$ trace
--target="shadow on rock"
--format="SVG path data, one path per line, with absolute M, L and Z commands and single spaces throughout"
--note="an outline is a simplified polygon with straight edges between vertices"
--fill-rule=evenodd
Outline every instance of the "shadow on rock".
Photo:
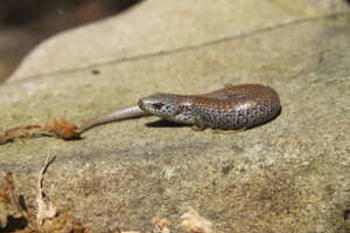
M 191 127 L 188 125 L 180 123 L 176 123 L 172 122 L 162 119 L 159 120 L 151 122 L 144 124 L 148 127 L 161 128 L 170 128 L 187 127 Z

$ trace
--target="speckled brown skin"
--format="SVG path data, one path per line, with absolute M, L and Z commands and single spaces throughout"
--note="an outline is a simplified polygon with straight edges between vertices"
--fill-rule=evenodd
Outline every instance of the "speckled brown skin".
M 132 118 L 152 115 L 157 116 L 170 121 L 193 125 L 194 129 L 201 130 L 208 128 L 227 130 L 247 129 L 264 123 L 270 120 L 276 116 L 280 110 L 280 104 L 279 97 L 276 91 L 269 87 L 258 84 L 245 84 L 236 86 L 230 85 L 220 90 L 211 93 L 198 95 L 155 94 L 140 99 L 137 105 L 127 108 L 115 111 L 111 113 L 102 115 L 98 117 L 88 121 L 79 128 L 81 132 L 96 126 L 114 121 L 118 121 Z
M 269 87 L 258 84 L 245 84 L 235 86 L 231 85 L 217 91 L 211 93 L 199 95 L 184 95 L 162 94 L 155 94 L 141 99 L 138 104 L 141 109 L 145 112 L 171 121 L 194 125 L 199 129 L 211 128 L 215 129 L 228 130 L 247 129 L 264 123 L 270 120 L 276 116 L 281 109 L 279 96 L 275 90 Z

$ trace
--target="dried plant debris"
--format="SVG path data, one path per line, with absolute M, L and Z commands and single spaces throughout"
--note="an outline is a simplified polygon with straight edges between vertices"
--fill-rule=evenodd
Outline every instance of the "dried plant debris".
M 59 212 L 47 193 L 44 193 L 43 188 L 44 176 L 49 166 L 54 162 L 55 158 L 48 155 L 45 164 L 40 171 L 38 175 L 36 187 L 35 201 L 36 207 L 27 207 L 24 197 L 17 194 L 13 175 L 10 171 L 5 175 L 3 185 L 0 189 L 0 232 L 9 233 L 92 233 L 96 232 L 87 227 L 80 221 L 75 218 L 68 212 Z M 182 215 L 176 227 L 187 232 L 194 233 L 219 233 L 212 229 L 212 222 L 201 216 L 192 207 L 187 212 Z M 172 233 L 171 224 L 168 219 L 160 217 L 152 218 L 153 230 L 150 232 L 113 230 L 108 232 L 115 233 Z
M 36 209 L 29 209 L 25 204 L 25 200 L 16 194 L 12 172 L 5 175 L 4 184 L 0 191 L 0 219 L 1 223 L 0 232 L 31 233 L 93 233 L 93 231 L 86 227 L 79 221 L 74 218 L 67 212 L 60 213 L 56 209 L 52 202 L 48 199 L 48 195 L 44 195 L 43 188 L 43 177 L 49 165 L 54 161 L 55 157 L 51 158 L 48 157 L 46 163 L 39 173 L 36 194 Z M 15 212 L 15 215 L 10 215 L 9 207 L 13 208 Z M 14 216 L 19 214 L 20 218 Z
M 44 125 L 26 125 L 13 128 L 5 130 L 4 133 L 0 134 L 0 145 L 8 143 L 20 139 L 28 139 L 40 137 L 54 137 L 63 139 L 67 140 L 79 138 L 81 133 L 76 125 L 68 121 L 63 118 L 52 118 Z
M 77 126 L 63 118 L 51 118 L 46 124 L 43 128 L 43 131 L 51 132 L 49 133 L 59 138 L 66 139 L 72 139 L 77 138 L 80 134 L 80 132 Z
M 212 222 L 201 216 L 200 216 L 198 212 L 192 208 L 189 208 L 189 210 L 181 216 L 182 221 L 181 224 L 187 231 L 187 232 L 194 233 L 215 233 L 212 229 Z
M 154 224 L 154 228 L 153 233 L 170 233 L 170 228 L 169 230 L 170 222 L 165 218 L 163 218 L 157 217 L 152 219 L 152 223 Z
M 9 193 L 11 193 L 13 190 L 13 182 L 12 175 L 11 173 L 7 173 L 4 179 L 4 184 L 2 188 L 0 190 L 0 227 L 4 227 L 7 225 L 8 207 L 9 202 L 10 204 L 10 200 Z

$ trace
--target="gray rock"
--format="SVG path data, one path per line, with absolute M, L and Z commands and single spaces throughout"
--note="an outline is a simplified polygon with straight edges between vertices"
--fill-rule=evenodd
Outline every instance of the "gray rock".
M 0 108 L 2 112 L 0 124 L 3 129 L 21 124 L 45 122 L 50 116 L 63 116 L 73 121 L 81 122 L 90 116 L 136 103 L 138 98 L 155 92 L 188 93 L 200 93 L 214 90 L 228 83 L 262 83 L 274 87 L 280 94 L 283 109 L 279 117 L 268 124 L 240 133 L 195 132 L 187 127 L 164 127 L 146 126 L 151 122 L 158 121 L 155 117 L 127 121 L 105 125 L 86 132 L 82 140 L 74 141 L 40 138 L 0 146 L 1 171 L 10 170 L 16 174 L 20 191 L 30 196 L 35 184 L 35 177 L 50 148 L 58 158 L 50 168 L 45 184 L 52 184 L 51 197 L 59 208 L 71 208 L 73 213 L 97 230 L 102 231 L 115 227 L 148 231 L 152 228 L 150 221 L 152 217 L 163 216 L 175 223 L 186 207 L 190 206 L 214 223 L 216 231 L 229 232 L 346 232 L 350 229 L 347 216 L 350 200 L 350 133 L 350 55 L 350 17 L 346 14 L 335 16 L 306 20 L 251 33 L 244 36 L 232 37 L 192 47 L 137 58 L 125 59 L 96 67 L 101 74 L 92 74 L 90 69 L 68 72 L 63 72 L 48 76 L 15 81 L 0 87 Z M 171 232 L 182 232 L 178 227 Z

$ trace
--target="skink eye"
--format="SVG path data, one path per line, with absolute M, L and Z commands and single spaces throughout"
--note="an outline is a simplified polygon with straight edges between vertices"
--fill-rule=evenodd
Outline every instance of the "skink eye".
M 153 107 L 157 110 L 159 110 L 165 105 L 161 103 L 155 103 L 157 104 L 153 104 Z

